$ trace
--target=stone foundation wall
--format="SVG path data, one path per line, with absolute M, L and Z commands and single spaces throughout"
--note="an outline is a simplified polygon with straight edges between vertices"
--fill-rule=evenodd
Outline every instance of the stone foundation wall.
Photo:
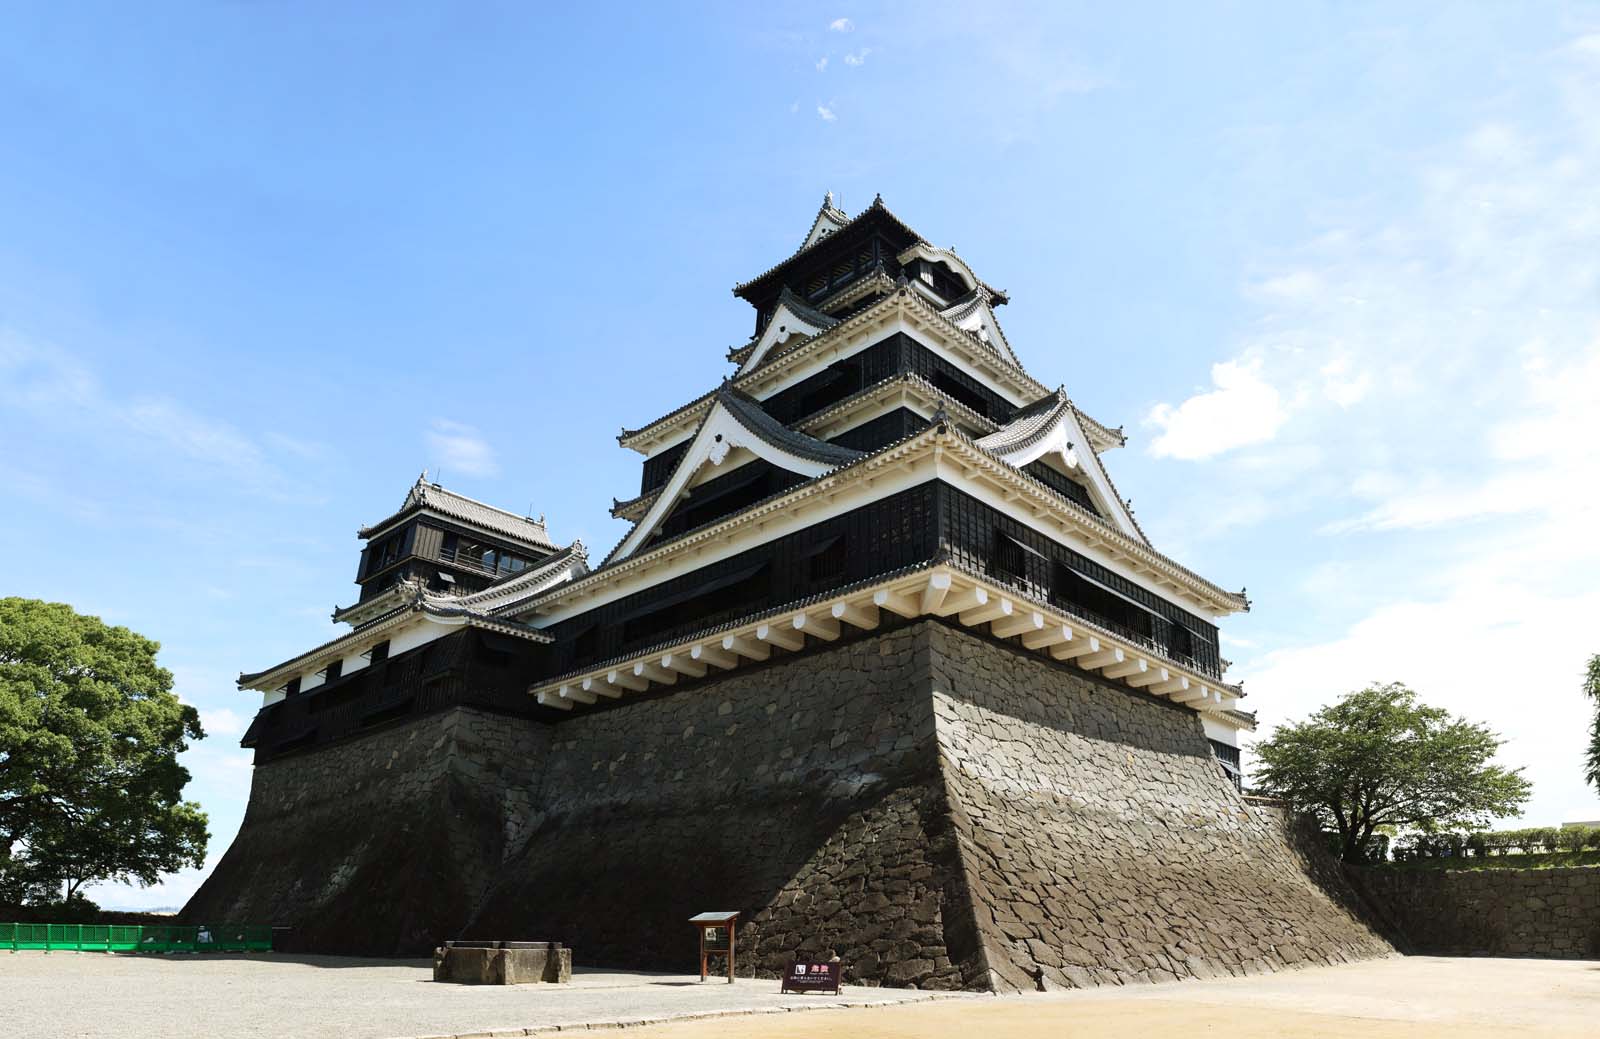
M 213 872 L 182 912 L 182 920 L 260 922 L 289 927 L 280 948 L 354 954 L 426 956 L 443 938 L 454 938 L 505 857 L 519 848 L 539 819 L 533 797 L 549 731 L 529 722 L 466 708 L 458 708 L 363 737 L 272 762 L 254 769 L 251 794 L 239 834 Z
M 1386 954 L 1391 948 L 1356 915 L 1355 893 L 1293 845 L 1278 814 L 1248 806 L 1221 773 L 1194 712 L 1063 669 L 937 624 L 930 629 L 939 751 L 992 987 L 1008 989 L 1156 981 L 1276 970 L 1295 965 L 1334 963 Z
M 1352 871 L 1356 884 L 1391 917 L 1411 953 L 1437 955 L 1531 956 L 1567 958 L 1600 958 L 1600 866 L 1549 869 L 1413 870 L 1359 868 Z
M 740 910 L 745 914 L 738 933 L 739 973 L 776 975 L 797 949 L 844 956 L 856 980 L 950 988 L 962 985 L 959 932 L 973 950 L 964 893 L 952 888 L 954 849 L 934 753 L 932 705 L 927 694 L 928 644 L 920 629 L 902 629 L 641 702 L 574 717 L 557 725 L 538 798 L 545 820 L 472 921 L 475 932 L 557 939 L 572 945 L 579 962 L 688 971 L 697 968 L 697 935 L 686 921 L 699 911 Z
M 938 988 L 1027 989 L 1239 973 L 1382 954 L 1390 950 L 1347 909 L 1355 897 L 1313 852 L 1298 853 L 1274 814 L 1248 807 L 1219 773 L 1195 713 L 1103 682 L 930 620 L 567 717 L 554 725 L 459 710 L 259 767 L 242 833 L 184 915 L 290 924 L 301 949 L 417 955 L 448 939 L 559 940 L 581 964 L 691 971 L 697 963 L 696 912 L 740 910 L 739 973 L 775 975 L 798 950 L 845 960 L 847 981 Z

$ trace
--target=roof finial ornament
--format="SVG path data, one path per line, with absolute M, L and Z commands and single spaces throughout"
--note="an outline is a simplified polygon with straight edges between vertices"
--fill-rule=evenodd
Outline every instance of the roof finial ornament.
M 930 421 L 930 425 L 940 427 L 944 427 L 948 425 L 948 413 L 946 409 L 944 398 L 939 398 L 933 415 Z
M 881 193 L 876 193 L 872 205 L 875 208 L 883 208 L 883 203 Z
M 824 208 L 829 210 L 837 208 L 835 201 L 835 197 L 833 192 L 830 190 L 825 193 Z

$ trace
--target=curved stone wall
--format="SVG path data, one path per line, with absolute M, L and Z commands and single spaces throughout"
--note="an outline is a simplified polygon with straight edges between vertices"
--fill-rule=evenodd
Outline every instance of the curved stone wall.
M 1193 711 L 1047 664 L 1036 657 L 939 625 L 930 628 L 933 694 L 941 762 L 992 986 L 1004 990 L 1209 977 L 1340 962 L 1393 951 L 1357 917 L 1355 896 L 1335 870 L 1308 858 L 1290 840 L 1278 813 L 1248 805 L 1222 775 Z
M 538 818 L 532 799 L 549 731 L 530 722 L 467 708 L 456 709 L 255 767 L 249 803 L 237 838 L 179 917 L 186 922 L 243 921 L 288 927 L 277 940 L 279 948 L 348 954 L 426 956 L 441 939 L 455 937 L 504 857 L 520 845 Z

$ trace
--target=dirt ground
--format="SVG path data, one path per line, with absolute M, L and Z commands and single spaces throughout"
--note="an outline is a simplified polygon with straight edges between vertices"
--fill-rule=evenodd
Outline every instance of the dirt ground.
M 835 1010 L 814 1014 L 726 1018 L 629 1030 L 630 1039 L 785 1039 L 827 1034 L 862 1039 L 1132 1039 L 1193 1039 L 1212 1035 L 1229 1039 L 1342 1039 L 1473 1039 L 1527 1035 L 1558 1039 L 1600 1036 L 1600 962 L 1411 957 L 1218 982 L 1182 983 L 1141 988 L 933 1002 L 879 1008 Z

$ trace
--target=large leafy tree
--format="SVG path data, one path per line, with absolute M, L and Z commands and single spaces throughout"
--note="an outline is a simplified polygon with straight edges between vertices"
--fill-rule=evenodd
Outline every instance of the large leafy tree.
M 1591 700 L 1595 701 L 1595 713 L 1591 725 L 1589 746 L 1586 757 L 1585 779 L 1600 790 L 1600 653 L 1589 658 L 1583 683 L 1583 691 Z
M 1350 693 L 1301 722 L 1284 725 L 1253 747 L 1260 761 L 1255 775 L 1264 791 L 1316 816 L 1325 829 L 1338 831 L 1342 860 L 1357 862 L 1378 827 L 1416 828 L 1428 832 L 1447 827 L 1481 828 L 1494 818 L 1510 815 L 1529 797 L 1531 786 L 1518 769 L 1509 771 L 1491 763 L 1502 741 L 1489 729 L 1419 702 L 1415 693 L 1400 683 L 1389 683 Z
M 178 754 L 203 735 L 197 712 L 172 693 L 172 674 L 155 663 L 158 643 L 60 604 L 17 598 L 0 598 L 0 898 L 74 897 L 86 882 L 115 880 L 154 884 L 162 874 L 203 862 L 207 840 L 206 818 L 197 804 L 181 799 L 190 774 L 177 761 Z

